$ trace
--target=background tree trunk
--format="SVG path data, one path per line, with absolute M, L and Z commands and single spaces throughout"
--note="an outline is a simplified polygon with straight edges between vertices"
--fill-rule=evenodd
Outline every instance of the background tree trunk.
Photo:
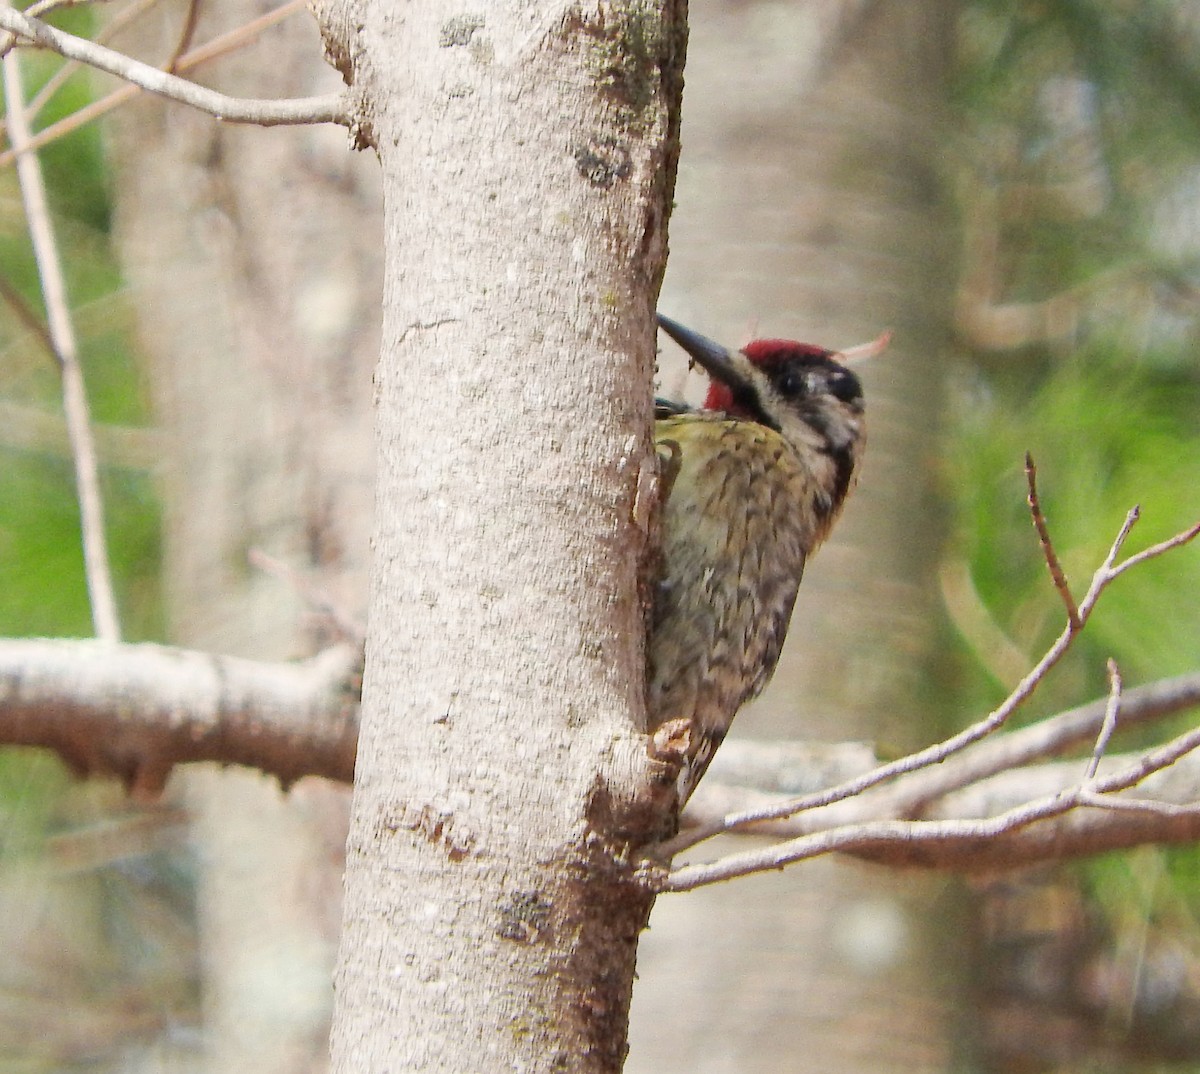
M 318 584 L 351 617 L 363 618 L 372 479 L 368 408 L 371 368 L 377 353 L 380 285 L 378 168 L 373 159 L 348 152 L 345 132 L 331 126 L 270 131 L 225 126 L 180 107 L 146 98 L 121 113 L 115 145 L 118 233 L 151 363 L 151 387 L 171 448 L 164 472 L 166 589 L 173 642 L 260 659 L 309 654 L 328 632 L 285 581 L 251 568 L 247 552 L 257 547 Z M 295 1072 L 325 1068 L 332 962 L 337 932 L 346 795 L 341 788 L 309 780 L 285 794 L 275 782 L 245 771 L 188 771 L 171 784 L 192 811 L 198 879 L 207 1063 L 213 1071 Z M 203 72 L 228 92 L 250 96 L 301 95 L 336 89 L 339 79 L 323 62 L 316 26 L 302 12 L 249 48 Z M 165 59 L 176 46 L 187 5 L 166 2 L 138 20 L 137 41 L 125 34 L 117 43 L 141 56 Z M 206 40 L 261 13 L 257 4 L 203 6 L 196 40 Z
M 943 79 L 951 53 L 952 6 L 849 2 L 827 5 L 728 2 L 694 7 L 672 255 L 661 308 L 723 342 L 741 343 L 752 335 L 798 338 L 837 348 L 868 340 L 890 326 L 896 335 L 887 357 L 862 369 L 867 394 L 868 446 L 861 482 L 833 539 L 808 567 L 779 671 L 765 697 L 739 717 L 733 734 L 770 738 L 865 738 L 905 749 L 935 738 L 930 697 L 919 693 L 935 651 L 934 572 L 941 529 L 932 486 L 942 340 L 929 326 L 947 325 L 954 251 L 938 165 Z M 827 1072 L 961 1070 L 955 1050 L 962 909 L 954 881 L 906 875 L 825 859 L 773 876 L 658 901 L 642 951 L 628 1071 L 660 1074 L 808 1070 Z

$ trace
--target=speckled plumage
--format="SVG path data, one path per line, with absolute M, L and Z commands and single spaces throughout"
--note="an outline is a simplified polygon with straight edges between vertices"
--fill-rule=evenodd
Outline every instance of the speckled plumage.
M 676 721 L 688 721 L 686 756 L 676 785 L 680 804 L 685 802 L 707 767 L 738 709 L 762 690 L 773 673 L 787 631 L 806 560 L 829 533 L 849 489 L 862 445 L 861 398 L 841 399 L 824 390 L 826 373 L 858 381 L 815 347 L 799 351 L 798 366 L 822 374 L 809 380 L 809 389 L 786 397 L 771 389 L 770 378 L 779 379 L 770 361 L 756 366 L 769 346 L 804 347 L 770 340 L 750 346 L 736 358 L 756 394 L 736 402 L 717 389 L 709 397 L 735 413 L 709 409 L 662 414 L 656 424 L 656 443 L 668 466 L 662 518 L 662 574 L 655 595 L 649 644 L 648 708 L 652 731 Z M 757 411 L 760 421 L 745 415 Z

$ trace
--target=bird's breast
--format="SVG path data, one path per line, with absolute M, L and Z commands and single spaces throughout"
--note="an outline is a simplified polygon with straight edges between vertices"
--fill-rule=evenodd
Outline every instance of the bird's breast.
M 663 564 L 650 641 L 649 709 L 654 726 L 674 718 L 693 718 L 701 727 L 730 718 L 742 703 L 757 694 L 769 679 L 779 655 L 807 555 L 824 533 L 820 490 L 813 475 L 784 437 L 756 423 L 700 413 L 667 418 L 656 423 L 656 441 L 673 456 L 676 470 L 662 513 Z

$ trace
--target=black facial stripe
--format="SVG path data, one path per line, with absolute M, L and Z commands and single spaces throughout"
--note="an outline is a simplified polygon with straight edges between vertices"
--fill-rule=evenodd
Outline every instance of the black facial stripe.
M 853 437 L 838 436 L 837 440 L 845 440 L 839 444 L 832 434 L 830 415 L 822 406 L 801 402 L 799 408 L 803 421 L 821 438 L 820 446 L 816 449 L 834 464 L 834 482 L 831 509 L 836 509 L 847 495 L 855 466 Z
M 854 469 L 854 459 L 851 452 L 851 446 L 847 444 L 840 448 L 827 448 L 826 453 L 834 463 L 835 471 L 835 478 L 833 494 L 833 503 L 835 507 L 839 506 L 847 496 Z
M 781 432 L 779 424 L 767 414 L 763 407 L 758 392 L 751 383 L 744 381 L 740 381 L 736 384 L 728 385 L 732 394 L 734 406 L 751 417 L 756 422 L 776 432 Z

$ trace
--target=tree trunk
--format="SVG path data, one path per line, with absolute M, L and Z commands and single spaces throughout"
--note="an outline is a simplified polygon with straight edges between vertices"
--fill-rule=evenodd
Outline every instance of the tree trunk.
M 952 6 L 881 2 L 796 5 L 732 2 L 697 7 L 685 102 L 675 241 L 661 308 L 723 342 L 740 343 L 754 335 L 798 338 L 835 348 L 862 342 L 891 326 L 896 336 L 887 356 L 861 368 L 867 396 L 868 445 L 861 481 L 832 540 L 807 567 L 780 669 L 763 699 L 740 715 L 732 734 L 768 738 L 871 739 L 892 748 L 925 744 L 938 734 L 927 718 L 934 706 L 919 690 L 936 642 L 931 600 L 939 535 L 930 471 L 938 422 L 940 342 L 950 302 L 952 242 L 937 166 L 943 76 L 950 54 Z M 629 1071 L 690 1072 L 945 1070 L 956 1067 L 958 922 L 963 913 L 954 883 L 823 859 L 782 874 L 659 902 L 643 947 Z
M 258 547 L 323 588 L 349 617 L 364 617 L 372 465 L 368 411 L 370 367 L 377 352 L 380 281 L 377 167 L 347 152 L 345 132 L 330 127 L 271 131 L 223 126 L 180 107 L 145 98 L 120 116 L 115 143 L 118 234 L 152 364 L 152 388 L 171 451 L 164 474 L 166 588 L 173 641 L 237 655 L 280 659 L 306 655 L 322 640 L 301 597 L 283 580 L 252 569 L 247 552 Z M 347 796 L 339 788 L 309 780 L 286 795 L 275 782 L 248 772 L 210 769 L 188 772 L 172 785 L 194 812 L 201 939 L 206 1060 L 213 1071 L 295 1072 L 324 1069 Z M 316 26 L 301 13 L 254 47 L 203 71 L 227 92 L 261 96 L 313 93 L 338 83 L 323 61 Z M 119 46 L 161 63 L 175 48 L 187 5 L 171 3 L 138 20 L 137 41 L 122 35 Z M 204 41 L 258 14 L 251 3 L 203 7 L 195 40 Z
M 644 779 L 642 618 L 634 587 L 644 543 L 636 499 L 654 462 L 649 440 L 653 302 L 663 266 L 672 166 L 662 146 L 674 127 L 684 32 L 682 6 L 532 3 L 491 4 L 470 15 L 449 0 L 397 7 L 382 0 L 345 0 L 322 9 L 331 53 L 366 101 L 361 132 L 380 153 L 385 193 L 386 284 L 382 355 L 375 373 L 379 478 L 362 725 L 347 861 L 345 921 L 337 975 L 333 1054 L 335 1070 L 487 1071 L 500 1069 L 618 1071 L 622 1065 L 636 941 L 651 900 L 628 876 L 612 812 Z

